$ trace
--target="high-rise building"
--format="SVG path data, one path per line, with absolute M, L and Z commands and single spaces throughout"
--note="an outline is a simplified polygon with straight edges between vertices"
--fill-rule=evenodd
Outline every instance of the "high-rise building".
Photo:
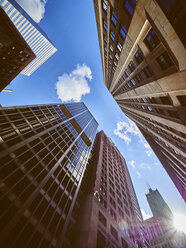
M 39 67 L 50 57 L 54 54 L 57 50 L 49 39 L 48 37 L 41 29 L 37 24 L 19 5 L 15 0 L 0 0 L 0 6 L 6 13 L 19 32 L 30 47 L 36 56 L 36 58 L 24 69 L 23 69 L 21 73 L 26 75 L 28 76 L 30 75 Z
M 186 200 L 186 190 L 185 186 L 186 170 L 186 66 L 186 42 L 183 22 L 184 24 L 186 20 L 186 4 L 184 0 L 136 0 L 94 0 L 94 4 L 103 70 L 104 80 L 106 86 L 126 116 L 135 122 L 142 133 L 158 157 L 177 188 L 184 199 Z
M 12 22 L 2 8 L 0 6 L 0 91 L 2 91 L 20 72 L 36 57 L 35 55 L 21 35 L 15 27 Z
M 181 232 L 175 229 L 175 228 L 172 224 L 161 217 L 156 216 L 145 220 L 144 223 L 146 231 L 146 239 L 147 239 L 150 246 L 150 248 L 166 248 L 164 247 L 171 248 L 185 248 L 186 244 L 186 239 L 184 233 Z
M 164 218 L 171 219 L 173 218 L 173 216 L 172 212 L 167 204 L 163 198 L 160 193 L 156 188 L 156 190 L 152 190 L 150 187 L 149 190 L 148 194 L 146 194 L 146 197 L 151 210 L 154 217 L 159 216 Z
M 177 231 L 173 224 L 173 215 L 169 207 L 157 189 L 153 190 L 149 187 L 149 191 L 146 195 L 147 200 L 151 209 L 153 215 L 154 216 L 144 221 L 144 225 L 146 230 L 146 238 L 152 248 L 162 248 L 166 247 L 173 248 L 184 248 L 186 245 L 186 238 L 183 232 Z
M 74 237 L 76 236 L 74 246 L 72 247 L 93 248 L 113 247 L 117 248 L 122 247 L 146 247 L 143 235 L 144 230 L 142 222 L 142 217 L 137 198 L 133 186 L 125 160 L 117 148 L 109 138 L 102 131 L 97 134 L 91 158 L 87 167 L 87 170 L 83 180 L 87 180 L 83 187 L 84 191 L 81 203 L 81 210 L 79 213 L 79 224 L 76 231 Z
M 94 118 L 83 103 L 71 103 L 67 104 L 56 104 L 9 107 L 0 107 L 0 121 L 1 125 L 0 134 L 0 157 L 1 165 L 0 172 L 1 176 L 0 189 L 0 204 L 1 208 L 0 221 L 0 247 L 24 247 L 26 248 L 35 247 L 39 248 L 56 247 L 58 248 L 67 247 L 62 245 L 66 236 L 66 229 L 70 222 L 72 212 L 86 167 L 98 125 Z

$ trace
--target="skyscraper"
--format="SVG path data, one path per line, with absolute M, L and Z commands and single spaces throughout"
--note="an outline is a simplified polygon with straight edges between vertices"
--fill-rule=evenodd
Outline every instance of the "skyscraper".
M 94 118 L 83 103 L 74 103 L 70 104 L 56 104 L 10 107 L 0 107 L 1 126 L 0 133 L 0 155 L 1 165 L 0 172 L 1 176 L 0 189 L 1 208 L 0 225 L 0 246 L 5 247 L 38 247 L 54 247 L 61 248 L 66 236 L 65 232 L 70 221 L 72 212 L 85 170 L 98 125 Z
M 177 188 L 184 199 L 186 200 L 185 180 L 186 174 L 186 66 L 186 44 L 184 26 L 186 13 L 185 12 L 185 1 L 141 0 L 137 1 L 133 0 L 94 0 L 95 11 L 101 55 L 104 79 L 105 84 L 108 89 L 122 110 L 130 119 L 134 121 L 158 157 Z
M 103 131 L 102 131 L 97 134 L 93 150 L 84 179 L 86 182 L 83 188 L 84 189 L 83 200 L 81 204 L 81 210 L 79 214 L 79 224 L 76 231 L 76 241 L 73 247 L 90 248 L 94 248 L 113 247 L 117 248 L 122 247 L 145 247 L 145 242 L 143 236 L 144 231 L 142 221 L 142 217 L 138 202 L 128 170 L 125 160 L 111 140 L 107 137 Z
M 149 190 L 148 194 L 146 194 L 146 197 L 149 205 L 151 209 L 152 213 L 154 217 L 159 216 L 164 218 L 171 219 L 173 216 L 172 212 L 167 204 L 157 189 L 156 190 L 152 190 L 150 187 Z
M 57 50 L 47 36 L 36 23 L 19 5 L 15 0 L 0 0 L 0 7 L 3 8 L 6 13 L 10 19 L 24 39 L 28 44 L 36 56 L 36 57 L 21 73 L 26 75 L 28 76 L 30 75 L 38 68 L 50 57 L 54 54 Z
M 146 231 L 146 237 L 151 247 L 155 248 L 156 247 L 162 248 L 166 247 L 173 248 L 184 248 L 186 244 L 186 238 L 184 234 L 185 233 L 180 232 L 174 227 L 173 222 L 173 216 L 172 212 L 167 204 L 157 189 L 153 190 L 149 187 L 149 191 L 146 195 L 147 200 L 151 209 L 153 215 L 154 216 L 150 218 L 145 220 L 144 223 Z
M 1 7 L 0 8 L 0 91 L 1 91 L 20 73 L 36 56 L 21 35 L 7 15 Z

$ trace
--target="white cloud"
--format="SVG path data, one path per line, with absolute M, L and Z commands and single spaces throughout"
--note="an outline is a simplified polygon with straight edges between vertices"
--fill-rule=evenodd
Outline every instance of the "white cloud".
M 138 170 L 136 173 L 137 173 L 138 178 L 141 178 L 141 174 Z
M 137 161 L 132 160 L 128 163 L 134 168 L 135 168 L 135 162 Z
M 131 141 L 131 135 L 137 136 L 141 138 L 142 137 L 141 133 L 138 128 L 134 122 L 128 119 L 128 123 L 123 121 L 118 121 L 116 125 L 116 129 L 114 129 L 114 134 L 118 136 L 122 139 L 123 139 L 126 144 L 128 145 Z
M 19 5 L 30 15 L 35 22 L 39 23 L 44 16 L 45 11 L 45 7 L 47 0 L 16 0 Z
M 142 169 L 146 169 L 151 170 L 153 168 L 148 164 L 143 162 L 141 163 L 140 164 L 140 168 Z
M 147 143 L 144 143 L 144 147 L 147 149 L 151 148 L 149 147 L 151 146 Z
M 142 209 L 141 208 L 141 212 L 144 220 L 152 217 Z
M 146 154 L 148 155 L 149 158 L 152 154 L 154 152 L 150 149 L 151 150 L 146 150 Z
M 66 73 L 61 76 L 58 77 L 58 82 L 57 80 L 56 86 L 58 97 L 61 101 L 66 102 L 72 100 L 76 102 L 80 101 L 82 96 L 90 93 L 90 88 L 87 82 L 92 80 L 92 72 L 90 68 L 85 64 L 81 64 L 83 65 L 77 65 L 76 69 L 71 72 L 70 74 L 66 74 Z

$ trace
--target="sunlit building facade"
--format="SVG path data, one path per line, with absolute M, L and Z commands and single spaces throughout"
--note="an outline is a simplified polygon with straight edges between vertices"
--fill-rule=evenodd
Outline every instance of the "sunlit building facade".
M 54 54 L 57 50 L 48 37 L 41 29 L 36 23 L 19 5 L 15 0 L 0 0 L 0 6 L 6 13 L 19 32 L 25 40 L 32 50 L 36 57 L 25 69 L 23 69 L 21 73 L 26 75 L 28 76 L 30 75 L 38 68 L 50 57 Z
M 183 23 L 186 21 L 185 0 L 155 0 L 112 0 L 108 1 L 104 0 L 94 0 L 94 4 L 103 70 L 104 80 L 106 86 L 122 110 L 130 119 L 134 121 L 156 154 L 182 196 L 186 201 L 186 190 L 185 186 L 186 170 L 186 66 L 186 43 L 184 27 Z
M 65 238 L 68 239 L 66 232 L 69 223 L 73 221 L 72 211 L 76 202 L 77 195 L 83 178 L 98 125 L 94 118 L 83 103 L 74 103 L 70 104 L 60 104 L 38 105 L 11 107 L 0 107 L 0 121 L 1 125 L 0 136 L 0 157 L 1 165 L 0 172 L 1 176 L 0 189 L 0 204 L 1 208 L 0 225 L 0 247 L 33 247 L 41 247 L 45 248 L 50 247 L 69 247 L 64 245 Z
M 149 204 L 153 217 L 149 218 L 144 221 L 144 225 L 146 230 L 146 238 L 151 248 L 184 248 L 186 245 L 186 237 L 183 232 L 177 230 L 174 226 L 173 216 L 172 212 L 160 193 L 157 189 L 153 190 L 149 187 L 149 191 L 146 195 L 147 200 Z
M 75 243 L 73 247 L 90 248 L 95 248 L 112 247 L 116 248 L 123 247 L 146 247 L 146 242 L 143 237 L 144 229 L 142 222 L 142 217 L 137 198 L 133 186 L 125 160 L 111 140 L 107 137 L 103 131 L 102 131 L 97 134 L 90 160 L 88 164 L 86 173 L 84 179 L 85 180 L 82 195 L 83 195 L 81 203 L 81 210 L 79 213 L 79 225 L 77 226 Z

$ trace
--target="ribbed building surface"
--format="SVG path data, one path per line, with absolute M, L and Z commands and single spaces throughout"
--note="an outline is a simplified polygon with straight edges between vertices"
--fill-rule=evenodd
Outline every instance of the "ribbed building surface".
M 96 133 L 97 127 L 97 123 L 83 103 L 74 103 L 70 104 L 59 104 L 7 107 L 0 107 L 0 121 L 1 125 L 0 134 L 0 159 L 1 163 L 0 172 L 0 204 L 1 208 L 0 219 L 0 247 L 10 247 L 39 248 L 55 247 L 59 248 L 68 246 L 63 246 L 67 227 L 72 216 L 71 215 L 86 167 L 90 152 Z
M 84 197 L 82 197 L 83 201 L 81 203 L 81 210 L 79 218 L 79 225 L 76 231 L 76 241 L 73 247 L 90 248 L 95 248 L 112 247 L 116 248 L 125 247 L 146 247 L 146 243 L 144 237 L 144 230 L 142 222 L 142 217 L 139 205 L 128 170 L 125 160 L 111 140 L 107 137 L 103 131 L 102 131 L 97 134 L 91 158 L 88 164 L 84 180 L 86 180 L 86 184 L 84 182 Z
M 13 0 L 0 0 L 0 7 L 4 9 L 4 10 L 11 20 L 17 29 L 28 44 L 36 56 L 36 57 L 21 73 L 26 75 L 28 76 L 30 75 L 38 68 L 50 57 L 54 54 L 57 50 L 47 36 L 41 29 L 24 10 Z
M 95 11 L 99 40 L 101 55 L 104 79 L 105 84 L 122 110 L 130 119 L 134 121 L 158 157 L 177 188 L 184 199 L 186 200 L 186 187 L 185 183 L 186 173 L 186 65 L 186 43 L 184 25 L 186 21 L 186 4 L 184 0 L 175 0 L 171 1 L 157 0 L 112 0 L 108 1 L 104 0 L 94 0 Z

